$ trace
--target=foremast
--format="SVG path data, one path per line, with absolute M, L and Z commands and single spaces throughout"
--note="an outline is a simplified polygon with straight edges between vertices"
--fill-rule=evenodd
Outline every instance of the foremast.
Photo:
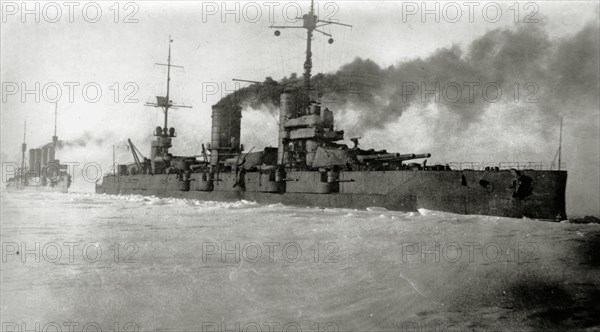
M 24 130 L 22 148 L 21 168 L 20 169 L 20 180 L 21 182 L 25 182 L 25 174 L 26 170 L 25 163 L 25 154 L 27 149 L 26 140 L 26 130 L 27 126 L 26 125 L 26 121 L 24 121 Z
M 176 137 L 175 127 L 168 128 L 168 114 L 170 109 L 183 108 L 191 108 L 190 106 L 174 105 L 170 97 L 170 77 L 171 67 L 184 68 L 181 66 L 173 65 L 171 62 L 171 45 L 173 40 L 169 34 L 168 58 L 166 63 L 168 64 L 156 63 L 156 65 L 165 66 L 167 67 L 167 73 L 166 96 L 156 96 L 156 103 L 146 103 L 145 106 L 157 107 L 161 108 L 164 114 L 164 124 L 162 128 L 160 126 L 156 127 L 154 135 L 157 138 L 152 142 L 150 162 L 151 172 L 155 174 L 160 173 L 170 166 L 170 162 L 171 156 L 169 152 L 169 148 L 172 147 L 172 138 Z
M 53 146 L 55 150 L 55 152 L 58 147 L 58 143 L 57 128 L 57 103 L 55 103 L 54 122 L 54 135 L 52 136 L 52 140 Z

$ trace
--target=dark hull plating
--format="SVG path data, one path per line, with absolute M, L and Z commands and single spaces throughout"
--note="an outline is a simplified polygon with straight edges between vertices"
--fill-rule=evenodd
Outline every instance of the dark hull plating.
M 535 218 L 553 220 L 566 218 L 565 205 L 565 192 L 567 173 L 563 171 L 522 171 L 521 173 L 532 180 L 532 190 L 524 197 L 515 197 L 515 176 L 509 171 L 417 171 L 402 170 L 396 171 L 342 172 L 333 192 L 328 192 L 332 185 L 321 182 L 320 172 L 288 172 L 286 183 L 278 184 L 255 172 L 246 173 L 244 186 L 237 186 L 235 173 L 222 173 L 218 175 L 211 191 L 205 191 L 201 174 L 193 174 L 189 180 L 180 180 L 174 175 L 151 175 L 105 176 L 101 185 L 96 186 L 96 193 L 115 194 L 133 194 L 221 201 L 249 200 L 264 204 L 282 203 L 288 205 L 363 209 L 369 207 L 382 207 L 390 210 L 405 211 L 415 211 L 420 208 L 453 213 Z M 272 192 L 274 187 L 286 192 Z

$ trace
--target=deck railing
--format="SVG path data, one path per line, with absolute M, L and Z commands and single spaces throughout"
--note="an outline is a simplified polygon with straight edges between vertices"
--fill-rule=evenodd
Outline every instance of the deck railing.
M 453 170 L 484 170 L 489 167 L 489 169 L 496 169 L 496 167 L 501 170 L 513 169 L 522 170 L 558 170 L 558 164 L 549 162 L 536 162 L 526 161 L 516 162 L 451 162 L 441 165 L 447 165 Z M 566 166 L 565 163 L 561 163 L 560 170 L 566 170 Z

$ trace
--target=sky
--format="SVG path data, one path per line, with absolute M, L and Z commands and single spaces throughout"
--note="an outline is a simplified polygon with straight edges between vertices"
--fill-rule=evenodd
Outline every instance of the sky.
M 50 141 L 53 129 L 54 103 L 58 90 L 58 136 L 68 144 L 58 155 L 62 161 L 99 163 L 105 173 L 112 158 L 112 146 L 116 144 L 116 157 L 119 162 L 131 162 L 131 155 L 122 148 L 128 137 L 147 155 L 153 127 L 163 124 L 160 110 L 143 105 L 166 91 L 166 69 L 154 63 L 166 63 L 170 35 L 172 42 L 172 62 L 185 68 L 173 68 L 171 76 L 171 99 L 178 104 L 193 106 L 173 111 L 169 123 L 179 131 L 173 152 L 179 155 L 200 154 L 200 144 L 210 141 L 211 106 L 237 88 L 233 78 L 261 81 L 270 76 L 276 80 L 302 72 L 306 39 L 303 30 L 283 29 L 277 38 L 269 25 L 300 25 L 293 19 L 308 11 L 309 2 L 158 1 L 106 2 L 82 2 L 74 8 L 64 2 L 28 2 L 25 9 L 20 2 L 2 1 L 1 74 L 2 85 L 1 140 L 2 161 L 19 161 L 23 132 L 23 121 L 27 121 L 27 148 L 38 147 Z M 588 27 L 596 28 L 599 18 L 598 1 L 484 2 L 471 8 L 469 2 L 437 3 L 386 1 L 316 2 L 320 18 L 350 24 L 352 28 L 334 25 L 323 27 L 336 41 L 328 45 L 327 37 L 317 34 L 313 41 L 313 73 L 333 73 L 356 58 L 369 59 L 382 69 L 423 59 L 426 64 L 444 49 L 462 50 L 463 58 L 476 57 L 471 50 L 497 31 L 543 34 L 545 40 L 559 48 Z M 539 118 L 544 106 L 555 103 L 549 94 L 540 90 L 541 101 L 537 107 L 499 103 L 486 106 L 472 123 L 466 124 L 459 114 L 445 112 L 442 104 L 414 105 L 382 125 L 362 128 L 360 123 L 370 123 L 369 116 L 380 119 L 381 113 L 348 104 L 336 114 L 338 129 L 346 129 L 346 138 L 361 134 L 361 146 L 410 153 L 432 152 L 434 161 L 552 161 L 558 144 L 558 117 Z M 575 92 L 560 98 L 573 98 L 573 103 L 565 102 L 564 123 L 563 158 L 570 172 L 567 193 L 567 210 L 578 214 L 600 214 L 599 106 L 592 97 L 592 104 L 578 105 L 579 97 Z M 246 146 L 259 148 L 276 144 L 277 126 L 273 113 L 262 109 L 245 108 L 242 121 L 242 141 Z M 590 81 L 581 82 L 581 86 L 597 86 L 597 71 Z M 588 45 L 593 57 L 597 56 L 597 41 Z M 440 138 L 440 133 L 454 138 L 450 143 Z M 81 182 L 82 191 L 94 187 L 88 183 Z M 508 61 L 502 68 L 508 72 L 513 65 Z M 527 81 L 518 79 L 521 90 Z

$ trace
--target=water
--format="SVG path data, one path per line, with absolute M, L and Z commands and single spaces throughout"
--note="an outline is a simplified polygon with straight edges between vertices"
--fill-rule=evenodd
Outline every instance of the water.
M 111 196 L 88 194 L 2 193 L 2 269 L 1 306 L 3 330 L 79 330 L 128 331 L 286 331 L 477 331 L 600 330 L 599 262 L 600 224 L 580 225 L 494 217 L 448 215 L 434 212 L 405 213 L 375 208 L 364 210 L 304 208 L 246 202 L 228 203 L 132 196 Z

